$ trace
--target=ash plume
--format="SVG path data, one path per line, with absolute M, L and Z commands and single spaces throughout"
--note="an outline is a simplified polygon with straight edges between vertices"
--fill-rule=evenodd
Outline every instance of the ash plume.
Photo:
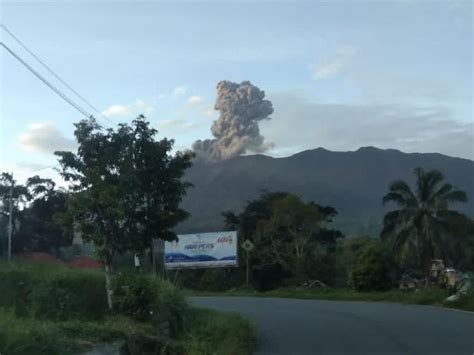
M 264 99 L 265 93 L 257 87 L 246 81 L 239 84 L 228 81 L 220 81 L 217 85 L 217 96 L 215 104 L 215 109 L 220 112 L 219 118 L 213 122 L 211 129 L 214 139 L 198 140 L 192 146 L 198 158 L 202 158 L 209 161 L 224 160 L 249 152 L 261 153 L 267 150 L 271 145 L 264 142 L 264 137 L 260 134 L 259 125 L 259 121 L 269 119 L 273 111 L 272 103 L 268 100 Z

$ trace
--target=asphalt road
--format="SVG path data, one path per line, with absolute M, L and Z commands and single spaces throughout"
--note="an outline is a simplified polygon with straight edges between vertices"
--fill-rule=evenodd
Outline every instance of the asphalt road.
M 225 311 L 235 311 L 254 321 L 258 328 L 258 337 L 257 354 L 414 354 L 418 355 L 447 354 L 455 354 L 474 355 L 474 313 L 419 306 L 378 303 L 286 299 L 272 298 L 222 297 L 196 297 L 189 300 L 193 305 Z

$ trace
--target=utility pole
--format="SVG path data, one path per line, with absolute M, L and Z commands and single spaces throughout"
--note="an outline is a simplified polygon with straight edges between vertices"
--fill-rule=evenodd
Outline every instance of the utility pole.
M 10 264 L 11 260 L 11 253 L 12 225 L 13 204 L 13 186 L 14 182 L 13 177 L 13 172 L 12 174 L 10 190 L 9 209 L 8 235 L 8 261 Z

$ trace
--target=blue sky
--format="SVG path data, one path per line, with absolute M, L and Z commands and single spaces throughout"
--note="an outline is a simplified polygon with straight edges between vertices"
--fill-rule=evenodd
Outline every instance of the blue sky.
M 221 80 L 241 81 L 248 80 L 265 91 L 275 110 L 272 119 L 261 124 L 262 135 L 275 146 L 267 154 L 281 156 L 321 146 L 331 150 L 353 150 L 369 145 L 411 152 L 436 152 L 470 159 L 474 159 L 472 94 L 473 86 L 473 52 L 472 3 L 452 1 L 346 1 L 324 2 L 217 1 L 213 2 L 63 1 L 3 1 L 1 5 L 1 22 L 73 87 L 115 123 L 129 121 L 144 112 L 161 134 L 175 139 L 177 149 L 189 148 L 193 141 L 211 137 L 209 127 L 219 114 L 213 110 L 216 83 Z M 1 135 L 0 156 L 1 170 L 15 171 L 20 180 L 33 174 L 54 176 L 52 169 L 33 172 L 39 168 L 56 164 L 53 150 L 74 148 L 72 124 L 83 118 L 2 49 L 0 56 L 1 83 L 0 122 Z M 62 87 L 0 28 L 2 41 L 57 85 Z

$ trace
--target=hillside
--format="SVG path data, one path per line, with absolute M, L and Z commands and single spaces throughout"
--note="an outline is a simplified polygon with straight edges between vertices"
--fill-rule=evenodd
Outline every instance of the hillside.
M 436 168 L 442 171 L 448 181 L 458 188 L 466 191 L 471 200 L 464 206 L 456 206 L 464 212 L 474 216 L 474 161 L 435 154 L 404 153 L 396 150 L 384 150 L 371 147 L 364 147 L 356 151 L 346 152 L 333 152 L 321 148 L 305 151 L 286 158 L 274 158 L 262 155 L 242 156 L 213 164 L 196 163 L 187 173 L 187 178 L 194 186 L 183 201 L 183 207 L 191 213 L 191 217 L 178 227 L 178 232 L 195 232 L 214 231 L 222 228 L 221 211 L 228 210 L 240 212 L 246 201 L 257 197 L 261 190 L 293 192 L 306 200 L 312 200 L 320 204 L 333 206 L 340 212 L 334 223 L 349 235 L 377 235 L 380 228 L 382 217 L 387 208 L 382 207 L 381 199 L 387 189 L 390 182 L 396 179 L 403 179 L 412 183 L 414 179 L 412 171 L 415 167 Z

